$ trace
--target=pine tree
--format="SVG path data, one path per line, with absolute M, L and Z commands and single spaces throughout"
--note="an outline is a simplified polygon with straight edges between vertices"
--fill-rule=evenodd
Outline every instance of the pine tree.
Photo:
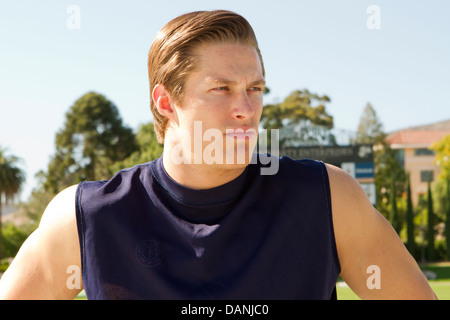
M 447 193 L 446 206 L 446 219 L 445 230 L 447 253 L 447 260 L 450 260 L 450 178 L 448 175 L 446 181 L 447 182 L 446 189 Z
M 373 144 L 378 141 L 380 136 L 383 136 L 383 126 L 378 117 L 374 109 L 370 103 L 367 104 L 361 116 L 357 131 L 356 136 L 355 142 L 359 144 Z
M 395 180 L 394 176 L 391 180 L 390 201 L 390 222 L 393 227 L 397 233 L 399 233 L 401 228 L 400 224 L 399 223 L 398 211 L 396 197 L 396 191 Z
M 123 124 L 117 107 L 103 95 L 93 92 L 88 92 L 75 101 L 66 114 L 64 126 L 57 133 L 55 139 L 56 152 L 49 163 L 44 186 L 46 190 L 50 190 L 55 194 L 66 187 L 85 180 L 100 180 L 109 178 L 114 174 L 110 168 L 116 161 L 121 161 L 138 149 L 132 129 Z
M 413 220 L 414 216 L 413 209 L 411 193 L 411 189 L 409 176 L 408 175 L 407 184 L 407 209 L 406 213 L 407 227 L 407 247 L 410 253 L 414 255 L 415 249 L 414 228 L 414 224 Z
M 434 220 L 433 203 L 432 198 L 431 183 L 429 178 L 428 182 L 427 201 L 427 205 L 428 211 L 427 209 L 428 219 L 427 241 L 427 244 L 428 260 L 433 261 L 435 258 L 434 237 Z

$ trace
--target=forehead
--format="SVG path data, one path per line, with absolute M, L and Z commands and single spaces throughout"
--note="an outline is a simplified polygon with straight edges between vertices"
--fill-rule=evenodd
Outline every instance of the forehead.
M 219 43 L 209 43 L 207 44 L 203 44 L 195 49 L 194 53 L 196 58 L 196 62 L 195 73 L 203 77 L 210 78 L 237 80 L 239 77 L 251 78 L 251 80 L 259 79 L 263 79 L 262 65 L 258 53 L 254 47 L 239 44 Z

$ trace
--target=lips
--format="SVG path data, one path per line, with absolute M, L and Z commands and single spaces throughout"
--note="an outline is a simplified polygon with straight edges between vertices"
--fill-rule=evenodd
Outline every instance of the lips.
M 252 138 L 256 136 L 256 130 L 250 127 L 240 127 L 242 128 L 231 129 L 227 129 L 226 132 L 226 136 L 231 138 L 244 139 L 248 138 L 248 139 Z

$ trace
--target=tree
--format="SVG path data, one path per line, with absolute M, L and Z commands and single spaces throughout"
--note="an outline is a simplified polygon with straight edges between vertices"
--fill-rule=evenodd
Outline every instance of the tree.
M 376 140 L 373 147 L 374 153 L 375 178 L 376 192 L 376 208 L 384 215 L 388 218 L 391 204 L 394 195 L 397 197 L 402 194 L 405 189 L 406 179 L 406 175 L 403 166 L 396 160 L 396 152 L 387 143 L 385 139 L 385 134 L 381 134 Z M 392 192 L 393 185 L 396 191 Z M 392 177 L 396 178 L 392 182 Z
M 124 168 L 128 168 L 141 163 L 149 162 L 161 156 L 163 151 L 163 147 L 160 143 L 159 145 L 156 135 L 153 123 L 150 122 L 139 127 L 136 135 L 136 139 L 138 146 L 138 150 L 134 152 L 128 157 L 121 161 L 115 163 L 111 168 L 112 171 L 115 172 Z
M 434 231 L 434 218 L 433 203 L 430 178 L 428 179 L 427 202 L 428 227 L 427 234 L 427 246 L 428 258 L 430 261 L 434 260 L 435 256 L 434 239 L 435 232 Z
M 411 193 L 410 178 L 408 175 L 407 180 L 407 207 L 406 211 L 407 231 L 407 245 L 406 245 L 410 253 L 413 254 L 415 253 L 415 247 L 414 228 L 414 224 L 413 220 L 414 216 Z
M 333 128 L 333 117 L 326 112 L 325 105 L 326 102 L 330 102 L 330 98 L 325 95 L 321 96 L 311 93 L 306 89 L 302 90 L 294 90 L 282 103 L 265 105 L 261 117 L 261 121 L 264 129 L 279 129 L 284 125 L 297 122 L 301 119 L 309 119 L 312 123 L 330 128 Z
M 15 225 L 11 222 L 8 222 L 3 225 L 3 232 L 4 240 L 2 244 L 3 246 L 3 255 L 5 258 L 10 257 L 15 257 L 23 243 L 29 235 L 24 229 L 19 227 Z
M 447 260 L 450 260 L 450 178 L 449 176 L 446 180 L 446 197 L 445 218 L 445 228 L 446 246 Z
M 262 127 L 268 130 L 268 146 L 270 146 L 271 139 L 270 137 L 271 129 L 279 129 L 297 123 L 302 120 L 309 120 L 313 124 L 329 129 L 333 128 L 333 117 L 326 112 L 325 103 L 330 102 L 330 98 L 325 95 L 320 96 L 305 89 L 303 90 L 294 90 L 282 103 L 270 104 L 264 105 L 264 106 L 261 118 Z M 280 147 L 283 146 L 284 141 L 281 138 Z
M 401 225 L 399 221 L 398 209 L 397 204 L 397 194 L 395 183 L 395 177 L 394 175 L 391 179 L 390 201 L 390 222 L 395 231 L 399 234 L 401 229 Z
M 445 192 L 442 193 L 441 201 L 438 201 L 438 206 L 443 207 L 444 211 L 445 221 L 445 232 L 447 252 L 447 259 L 450 259 L 450 134 L 444 137 L 440 140 L 432 145 L 431 148 L 436 154 L 434 162 L 440 167 L 441 171 L 438 180 L 434 185 L 437 186 L 445 184 Z
M 77 99 L 66 115 L 65 125 L 56 135 L 55 141 L 56 151 L 49 164 L 44 187 L 55 194 L 66 187 L 84 180 L 97 180 L 110 178 L 112 174 L 110 168 L 113 163 L 124 159 L 137 149 L 134 133 L 131 129 L 123 124 L 116 106 L 102 95 L 94 92 L 90 92 Z
M 39 172 L 35 174 L 36 182 L 31 193 L 26 202 L 22 202 L 19 206 L 19 210 L 21 210 L 27 218 L 27 224 L 28 224 L 26 232 L 30 234 L 38 227 L 39 223 L 44 212 L 50 201 L 54 198 L 55 194 L 49 190 L 44 187 L 47 177 L 46 173 L 42 169 Z
M 23 171 L 17 165 L 20 159 L 18 157 L 6 154 L 6 150 L 0 147 L 0 262 L 2 257 L 2 225 L 1 221 L 2 213 L 2 206 L 15 196 L 16 194 L 20 192 L 22 186 L 25 180 L 25 176 Z
M 383 131 L 383 125 L 378 118 L 375 110 L 371 104 L 367 103 L 360 118 L 355 139 L 351 142 L 358 144 L 373 144 L 375 173 L 376 197 L 376 208 L 393 224 L 397 231 L 401 224 L 398 215 L 398 211 L 396 207 L 397 198 L 404 188 L 405 178 L 405 173 L 403 167 L 396 159 L 396 152 L 387 143 L 385 139 L 387 135 Z M 392 221 L 394 214 L 396 222 Z
M 450 178 L 449 176 L 446 180 L 446 190 L 447 196 L 445 216 L 446 217 L 445 228 L 446 243 L 447 253 L 447 260 L 450 260 Z
M 383 130 L 383 126 L 377 116 L 375 110 L 369 102 L 367 104 L 361 116 L 356 135 L 355 142 L 359 144 L 374 144 L 379 140 L 380 136 L 384 136 Z
M 450 177 L 450 134 L 449 134 L 431 146 L 431 149 L 435 151 L 436 156 L 434 162 L 441 168 L 440 178 L 446 179 Z

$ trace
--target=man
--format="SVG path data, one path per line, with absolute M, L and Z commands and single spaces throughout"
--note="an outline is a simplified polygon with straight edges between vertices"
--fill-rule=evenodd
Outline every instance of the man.
M 317 161 L 280 158 L 276 172 L 261 174 L 271 158 L 252 159 L 261 112 L 265 73 L 261 56 L 252 28 L 244 18 L 227 10 L 185 14 L 169 22 L 159 33 L 151 47 L 148 62 L 152 108 L 158 140 L 165 145 L 162 157 L 152 162 L 121 171 L 108 181 L 85 182 L 64 190 L 51 201 L 43 216 L 39 227 L 26 241 L 0 283 L 0 297 L 4 299 L 72 299 L 83 288 L 73 278 L 77 269 L 82 271 L 82 282 L 88 299 L 330 299 L 339 274 L 362 299 L 431 299 L 436 298 L 424 276 L 390 225 L 372 206 L 356 181 L 340 169 Z

